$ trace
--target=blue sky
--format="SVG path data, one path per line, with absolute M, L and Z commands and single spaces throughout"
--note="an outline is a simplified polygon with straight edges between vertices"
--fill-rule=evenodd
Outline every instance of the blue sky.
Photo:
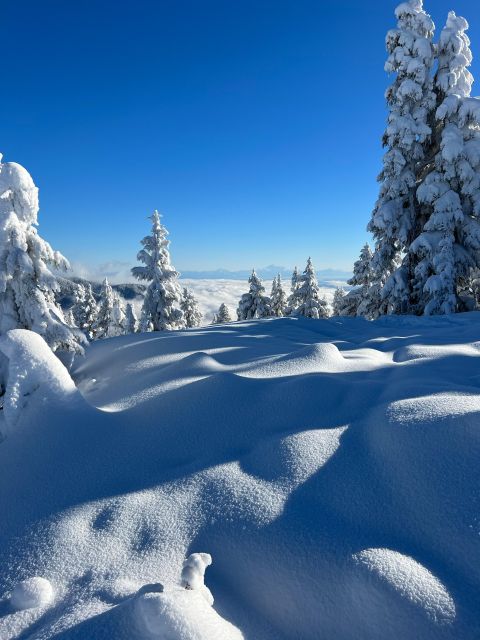
M 334 0 L 159 0 L 72 2 L 27 0 L 5 4 L 2 11 L 3 87 L 0 105 L 1 147 L 5 159 L 26 165 L 40 189 L 40 233 L 71 260 L 91 265 L 114 260 L 134 263 L 140 239 L 149 231 L 147 217 L 155 207 L 162 211 L 171 234 L 173 263 L 183 270 L 302 264 L 310 254 L 318 268 L 350 268 L 367 236 L 365 228 L 377 194 L 376 176 L 381 166 L 381 137 L 385 122 L 384 91 L 389 81 L 383 70 L 385 32 L 396 24 L 393 13 L 396 3 Z M 473 53 L 480 58 L 480 9 L 477 0 L 431 0 L 425 4 L 440 29 L 450 8 L 469 19 Z M 475 60 L 472 72 L 477 75 L 480 67 Z

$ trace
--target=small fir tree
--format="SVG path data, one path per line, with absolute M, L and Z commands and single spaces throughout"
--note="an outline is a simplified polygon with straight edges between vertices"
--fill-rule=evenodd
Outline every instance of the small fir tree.
M 94 324 L 93 330 L 96 338 L 100 339 L 109 337 L 109 329 L 112 324 L 112 316 L 114 304 L 114 295 L 113 290 L 106 277 L 103 282 L 100 294 L 100 301 L 99 301 L 97 317 Z
M 137 255 L 137 259 L 145 265 L 132 268 L 132 273 L 137 279 L 149 282 L 146 292 L 142 309 L 141 326 L 142 331 L 156 331 L 182 329 L 187 325 L 181 308 L 182 294 L 180 286 L 178 282 L 179 274 L 170 263 L 168 232 L 161 223 L 158 211 L 154 211 L 151 217 L 152 223 L 152 233 L 142 240 L 143 247 Z
M 270 300 L 265 294 L 265 289 L 260 279 L 253 270 L 251 275 L 248 281 L 250 286 L 249 292 L 242 295 L 237 310 L 237 314 L 238 320 L 244 320 L 254 318 L 265 318 L 272 315 Z
M 312 318 L 328 318 L 328 306 L 326 300 L 320 297 L 320 292 L 316 276 L 311 259 L 312 258 L 308 258 L 307 264 L 297 291 L 297 295 L 299 303 L 294 312 L 294 315 Z
M 286 315 L 287 305 L 287 300 L 285 292 L 282 285 L 280 274 L 278 274 L 277 278 L 273 279 L 271 294 L 271 307 L 272 315 L 276 317 L 282 317 Z
M 107 337 L 115 337 L 127 334 L 127 325 L 126 318 L 122 303 L 119 296 L 116 292 L 113 292 L 113 301 L 111 314 L 107 332 Z
M 293 314 L 295 310 L 299 305 L 298 289 L 299 289 L 301 278 L 298 272 L 297 266 L 295 266 L 292 274 L 291 281 L 291 290 L 290 295 L 288 298 L 288 302 L 286 310 L 286 315 Z
M 135 310 L 132 304 L 128 303 L 126 306 L 125 315 L 125 330 L 126 334 L 132 334 L 137 332 L 138 328 L 138 321 Z
M 213 324 L 222 324 L 232 322 L 232 319 L 228 308 L 223 302 L 220 306 L 217 314 L 215 314 Z
M 333 316 L 341 316 L 345 315 L 344 312 L 345 299 L 346 293 L 344 289 L 337 287 L 334 293 L 332 305 L 332 312 Z
M 75 290 L 74 297 L 74 302 L 72 310 L 75 320 L 76 326 L 81 329 L 89 341 L 92 341 L 95 337 L 95 333 L 94 329 L 97 313 L 97 304 L 93 294 L 91 285 L 88 283 L 84 285 L 78 285 Z
M 191 292 L 186 288 L 184 288 L 182 297 L 181 308 L 183 312 L 187 328 L 199 327 L 202 320 L 202 315 L 199 309 L 197 301 L 192 292 Z

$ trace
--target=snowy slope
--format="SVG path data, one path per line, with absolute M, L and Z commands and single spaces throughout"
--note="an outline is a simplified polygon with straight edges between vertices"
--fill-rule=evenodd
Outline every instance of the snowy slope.
M 372 324 L 360 319 L 309 320 L 288 318 L 229 324 L 174 333 L 136 335 L 94 342 L 73 371 L 79 392 L 38 343 L 23 332 L 5 338 L 0 347 L 10 359 L 8 406 L 0 431 L 7 434 L 0 446 L 0 639 L 74 639 L 245 640 L 474 639 L 480 636 L 480 506 L 479 501 L 480 459 L 480 314 L 474 313 L 438 318 L 385 318 Z M 215 599 L 213 609 L 202 591 L 181 589 L 182 562 L 192 552 L 207 552 L 214 558 L 204 578 Z M 161 582 L 165 592 L 144 585 Z

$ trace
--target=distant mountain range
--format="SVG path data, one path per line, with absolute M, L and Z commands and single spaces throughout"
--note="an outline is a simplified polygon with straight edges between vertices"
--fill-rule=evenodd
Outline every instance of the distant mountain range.
M 224 269 L 217 269 L 209 271 L 182 271 L 181 277 L 187 279 L 217 279 L 246 280 L 250 275 L 252 270 L 244 270 L 232 271 Z M 262 278 L 267 280 L 271 280 L 279 274 L 284 279 L 290 279 L 292 274 L 292 270 L 282 266 L 273 265 L 269 265 L 265 267 L 256 269 L 256 273 Z M 322 281 L 338 280 L 345 281 L 351 277 L 351 272 L 332 269 L 321 269 L 316 271 L 318 279 Z M 303 267 L 299 268 L 299 272 L 303 272 Z

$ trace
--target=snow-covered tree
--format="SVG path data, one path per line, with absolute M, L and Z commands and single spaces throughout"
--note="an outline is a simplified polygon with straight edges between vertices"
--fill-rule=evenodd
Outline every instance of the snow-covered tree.
M 287 302 L 287 308 L 284 315 L 289 315 L 293 313 L 298 306 L 299 305 L 299 301 L 297 293 L 300 285 L 301 278 L 298 272 L 297 266 L 295 266 L 292 274 L 291 281 L 291 286 L 290 295 Z
M 170 263 L 170 257 L 168 248 L 170 243 L 167 239 L 168 231 L 161 223 L 158 211 L 154 211 L 151 217 L 152 223 L 152 233 L 142 240 L 143 249 L 138 253 L 137 259 L 145 265 L 132 268 L 132 273 L 137 279 L 149 282 L 145 295 L 140 323 L 141 331 L 156 331 L 182 329 L 186 326 L 184 314 L 181 308 L 182 293 L 178 280 L 179 274 Z
M 109 325 L 108 328 L 106 337 L 114 337 L 127 334 L 127 325 L 126 318 L 122 303 L 119 296 L 116 292 L 113 292 L 113 302 Z
M 73 328 L 77 328 L 78 326 L 76 323 L 72 308 L 69 308 L 64 314 L 65 323 L 70 327 Z
M 363 316 L 369 319 L 373 319 L 378 317 L 382 305 L 381 292 L 381 288 L 376 278 L 376 274 L 372 265 L 372 253 L 368 244 L 365 244 L 360 253 L 359 259 L 354 263 L 353 274 L 352 278 L 348 280 L 348 284 L 354 287 L 338 303 L 340 306 L 336 315 L 349 316 Z
M 76 326 L 79 327 L 90 341 L 95 338 L 94 328 L 97 314 L 97 306 L 90 283 L 84 285 L 80 284 L 75 288 L 74 295 L 74 303 L 72 309 L 73 315 L 75 319 Z
M 114 304 L 114 292 L 106 277 L 102 285 L 96 320 L 93 327 L 94 334 L 96 338 L 105 338 L 109 337 L 109 328 L 112 323 L 112 316 Z
M 50 268 L 66 270 L 69 266 L 67 260 L 38 235 L 38 191 L 29 173 L 21 166 L 15 163 L 2 163 L 0 154 L 0 335 L 14 328 L 28 329 L 40 334 L 55 353 L 68 365 L 74 354 L 82 354 L 86 341 L 81 331 L 69 326 L 60 307 L 55 300 L 55 295 L 59 290 L 58 282 Z
M 316 276 L 311 259 L 309 256 L 305 270 L 300 280 L 299 286 L 297 290 L 298 305 L 294 311 L 294 315 L 312 318 L 324 318 L 328 317 L 328 306 L 326 300 L 320 296 L 319 288 Z
M 282 284 L 280 274 L 278 274 L 277 278 L 274 279 L 272 283 L 271 296 L 271 311 L 273 316 L 278 317 L 282 317 L 286 315 L 287 305 L 287 298 L 284 290 Z
M 467 21 L 450 11 L 446 25 L 441 34 L 438 49 L 438 69 L 435 79 L 435 86 L 441 101 L 435 115 L 435 125 L 438 141 L 433 170 L 427 175 L 417 191 L 418 199 L 431 213 L 420 234 L 411 245 L 410 251 L 418 257 L 415 273 L 417 290 L 423 312 L 428 315 L 453 313 L 460 308 L 460 293 L 469 287 L 471 270 L 480 266 L 480 99 L 470 97 L 473 78 L 468 70 L 472 60 L 468 36 L 464 33 L 468 26 Z
M 254 318 L 264 318 L 272 315 L 270 299 L 265 294 L 265 289 L 260 279 L 253 270 L 251 275 L 248 281 L 250 286 L 249 292 L 242 295 L 237 310 L 237 314 L 238 320 L 242 320 Z
M 126 334 L 136 333 L 138 329 L 138 321 L 136 313 L 134 308 L 132 304 L 128 303 L 126 306 L 125 315 L 125 330 Z
M 223 302 L 219 308 L 218 312 L 214 316 L 212 324 L 222 324 L 232 322 L 232 319 L 228 308 Z
M 334 293 L 332 305 L 332 312 L 333 316 L 338 316 L 347 315 L 343 313 L 344 305 L 346 293 L 344 289 L 337 287 Z
M 192 292 L 185 288 L 183 290 L 181 305 L 181 308 L 183 312 L 187 328 L 198 327 L 200 324 L 202 319 L 202 315 L 199 309 L 197 301 Z
M 386 40 L 386 47 L 389 55 L 385 67 L 387 72 L 397 74 L 393 83 L 387 90 L 386 97 L 389 110 L 387 127 L 382 141 L 387 150 L 383 159 L 383 169 L 379 176 L 380 192 L 368 229 L 373 233 L 376 243 L 372 265 L 376 275 L 376 285 L 373 289 L 381 290 L 381 297 L 387 311 L 396 313 L 410 310 L 416 304 L 413 277 L 415 262 L 407 249 L 422 230 L 425 220 L 416 195 L 422 165 L 425 161 L 432 134 L 430 123 L 431 113 L 436 103 L 431 72 L 434 62 L 434 47 L 432 42 L 434 25 L 430 17 L 423 9 L 422 0 L 410 0 L 399 5 L 396 10 L 397 28 L 389 31 Z

